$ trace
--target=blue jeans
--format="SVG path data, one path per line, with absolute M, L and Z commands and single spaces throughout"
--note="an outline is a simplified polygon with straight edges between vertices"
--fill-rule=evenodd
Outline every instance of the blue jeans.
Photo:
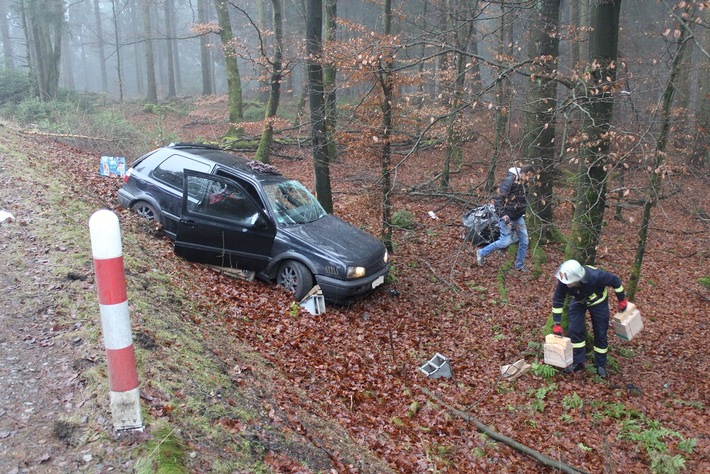
M 498 239 L 480 250 L 481 256 L 485 258 L 496 250 L 501 250 L 506 248 L 513 243 L 513 232 L 517 233 L 519 246 L 515 263 L 515 269 L 521 269 L 523 268 L 529 242 L 527 230 L 524 218 L 521 217 L 510 221 L 507 226 L 499 219 L 500 235 Z

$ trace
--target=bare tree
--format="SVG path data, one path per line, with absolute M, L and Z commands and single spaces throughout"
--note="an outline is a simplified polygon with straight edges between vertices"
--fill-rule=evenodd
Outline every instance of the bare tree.
M 273 139 L 273 120 L 276 115 L 279 104 L 281 88 L 281 84 L 283 76 L 283 59 L 282 55 L 283 39 L 283 29 L 282 6 L 281 0 L 272 0 L 272 21 L 274 28 L 274 52 L 272 58 L 268 61 L 271 69 L 270 82 L 270 93 L 266 108 L 264 123 L 260 142 L 255 157 L 255 159 L 269 164 L 270 158 L 270 150 Z
M 175 69 L 173 48 L 174 44 L 173 31 L 173 22 L 172 18 L 174 13 L 174 0 L 165 0 L 164 7 L 164 16 L 166 32 L 167 62 L 168 89 L 167 96 L 168 100 L 176 96 Z
M 383 196 L 382 201 L 382 239 L 389 252 L 393 251 L 391 216 L 392 210 L 390 195 L 392 190 L 391 147 L 391 140 L 393 121 L 393 103 L 394 85 L 392 69 L 393 65 L 393 56 L 391 52 L 385 52 L 380 60 L 380 68 L 378 72 L 378 80 L 383 93 L 382 102 L 382 125 L 381 129 L 382 149 L 381 162 L 382 176 L 381 180 Z M 390 35 L 392 17 L 391 0 L 384 0 L 383 7 L 383 36 Z
M 62 39 L 64 24 L 64 4 L 62 0 L 24 0 L 23 9 L 26 20 L 26 35 L 33 60 L 30 64 L 31 76 L 34 82 L 40 100 L 50 100 L 55 97 L 58 89 L 61 59 Z
M 585 118 L 582 131 L 586 137 L 580 152 L 579 168 L 577 174 L 577 186 L 572 227 L 566 250 L 566 256 L 591 264 L 595 262 L 596 250 L 600 238 L 606 202 L 606 185 L 608 177 L 609 148 L 611 140 L 610 131 L 613 114 L 615 92 L 619 92 L 619 85 L 616 81 L 617 64 L 617 51 L 621 0 L 608 0 L 603 2 L 596 3 L 591 12 L 591 26 L 589 55 L 592 62 L 591 71 L 591 79 L 586 88 Z
M 455 73 L 451 86 L 451 93 L 449 101 L 449 114 L 447 126 L 446 152 L 439 185 L 444 189 L 449 188 L 450 168 L 452 164 L 459 166 L 463 160 L 463 149 L 462 145 L 460 109 L 463 103 L 464 89 L 466 78 L 468 56 L 467 51 L 469 45 L 472 41 L 475 30 L 475 12 L 478 6 L 478 2 L 452 1 L 450 7 L 451 16 L 450 25 L 454 29 L 453 42 L 452 48 L 457 52 L 453 55 Z
M 332 193 L 330 179 L 329 158 L 327 152 L 327 137 L 325 123 L 322 57 L 322 32 L 323 10 L 322 0 L 307 0 L 306 35 L 306 42 L 308 61 L 308 91 L 311 121 L 311 135 L 314 166 L 316 197 L 328 213 L 333 211 Z
M 202 95 L 211 95 L 214 93 L 213 86 L 212 58 L 208 45 L 208 40 L 205 34 L 200 35 L 200 58 L 201 66 L 202 88 Z M 198 0 L 197 5 L 198 21 L 202 24 L 206 24 L 208 21 L 208 8 L 207 0 Z
M 325 98 L 325 122 L 328 145 L 328 152 L 329 160 L 333 162 L 336 158 L 336 146 L 335 137 L 337 108 L 336 107 L 336 83 L 337 71 L 335 65 L 327 61 L 323 67 L 323 74 Z M 325 40 L 326 46 L 335 42 L 336 38 L 337 0 L 326 0 L 325 9 L 326 14 L 325 19 Z
M 155 58 L 153 46 L 152 35 L 151 0 L 140 0 L 142 8 L 143 35 L 144 39 L 147 89 L 146 102 L 154 104 L 158 102 L 155 68 Z
M 557 97 L 557 80 L 555 76 L 558 69 L 559 43 L 559 24 L 560 0 L 541 0 L 531 13 L 530 34 L 528 53 L 530 58 L 534 58 L 531 68 L 531 76 L 527 84 L 526 103 L 526 120 L 523 141 L 523 156 L 526 162 L 536 162 L 540 173 L 537 185 L 537 195 L 530 199 L 531 206 L 535 211 L 531 216 L 531 235 L 536 235 L 538 241 L 549 239 L 552 222 L 553 189 L 555 166 L 555 147 L 554 142 L 556 129 Z
M 97 44 L 99 57 L 99 65 L 101 76 L 102 91 L 106 93 L 108 90 L 108 84 L 106 64 L 105 45 L 102 21 L 100 9 L 100 4 L 99 0 L 94 0 L 93 4 L 94 10 L 95 24 L 97 40 Z
M 234 40 L 227 0 L 214 0 L 217 13 L 218 22 L 220 27 L 219 35 L 221 40 L 224 56 L 227 80 L 229 118 L 230 126 L 228 135 L 238 135 L 242 131 L 236 126 L 243 121 L 243 106 L 241 81 L 236 52 L 234 48 Z
M 10 37 L 10 31 L 7 16 L 7 6 L 4 1 L 0 1 L 0 33 L 3 45 L 3 59 L 5 68 L 9 69 L 14 67 L 14 54 L 12 46 L 12 41 Z
M 681 72 L 681 67 L 686 57 L 684 51 L 691 43 L 688 39 L 688 33 L 693 33 L 685 19 L 689 17 L 678 17 L 679 25 L 677 25 L 677 49 L 671 65 L 669 75 L 661 101 L 661 127 L 656 143 L 656 148 L 650 168 L 650 183 L 648 193 L 644 203 L 641 223 L 637 243 L 636 253 L 627 288 L 628 298 L 633 299 L 637 289 L 640 277 L 643 260 L 645 253 L 648 231 L 651 221 L 651 211 L 656 204 L 661 191 L 663 168 L 672 121 L 671 108 L 676 88 L 676 80 Z

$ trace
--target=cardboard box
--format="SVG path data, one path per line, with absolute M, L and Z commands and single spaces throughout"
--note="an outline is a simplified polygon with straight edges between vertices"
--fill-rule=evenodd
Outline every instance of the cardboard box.
M 562 368 L 565 368 L 571 365 L 573 361 L 573 350 L 570 338 L 557 336 L 553 334 L 547 334 L 544 346 L 544 362 L 547 364 Z
M 643 323 L 641 315 L 639 311 L 634 304 L 629 302 L 625 311 L 621 313 L 616 313 L 612 319 L 612 325 L 618 337 L 628 341 L 632 340 L 643 328 Z
M 101 156 L 100 159 L 100 165 L 99 170 L 101 176 L 115 177 L 119 177 L 123 178 L 125 176 L 126 168 L 126 161 L 125 157 Z

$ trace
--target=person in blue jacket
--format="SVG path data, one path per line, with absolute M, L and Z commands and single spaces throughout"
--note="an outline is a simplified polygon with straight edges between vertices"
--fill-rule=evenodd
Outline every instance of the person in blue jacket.
M 537 172 L 533 165 L 527 164 L 521 168 L 511 167 L 499 186 L 497 195 L 494 199 L 495 210 L 499 220 L 500 235 L 498 239 L 477 251 L 477 266 L 483 266 L 485 258 L 496 250 L 503 250 L 513 243 L 513 232 L 518 235 L 518 249 L 515 264 L 515 270 L 524 270 L 524 261 L 526 256 L 529 240 L 524 217 L 527 205 L 526 192 L 526 185 L 533 180 Z
M 594 338 L 594 361 L 599 377 L 607 378 L 608 333 L 610 313 L 608 302 L 607 287 L 613 288 L 618 302 L 619 312 L 626 310 L 627 303 L 621 279 L 615 274 L 597 269 L 595 267 L 581 265 L 577 260 L 567 260 L 558 269 L 555 275 L 558 281 L 554 292 L 552 304 L 553 333 L 559 336 L 564 336 L 561 322 L 565 298 L 569 295 L 571 299 L 568 311 L 569 333 L 573 348 L 573 364 L 562 371 L 569 373 L 583 370 L 586 352 L 586 342 L 584 338 L 585 314 L 590 311 Z

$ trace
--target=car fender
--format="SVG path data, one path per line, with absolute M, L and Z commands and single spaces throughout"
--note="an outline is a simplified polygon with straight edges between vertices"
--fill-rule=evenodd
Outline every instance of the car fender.
M 287 260 L 295 260 L 305 265 L 314 277 L 317 273 L 315 264 L 309 259 L 304 259 L 302 254 L 291 251 L 285 251 L 273 257 L 272 258 L 267 266 L 262 272 L 269 280 L 275 280 L 277 272 L 281 264 L 282 263 Z
M 148 202 L 152 206 L 153 206 L 160 216 L 163 221 L 165 220 L 165 214 L 162 208 L 158 203 L 151 195 L 147 194 L 142 194 L 138 196 L 133 196 L 129 203 L 128 208 L 131 210 L 135 203 L 140 201 L 144 201 Z M 160 222 L 160 224 L 164 224 L 164 222 Z

